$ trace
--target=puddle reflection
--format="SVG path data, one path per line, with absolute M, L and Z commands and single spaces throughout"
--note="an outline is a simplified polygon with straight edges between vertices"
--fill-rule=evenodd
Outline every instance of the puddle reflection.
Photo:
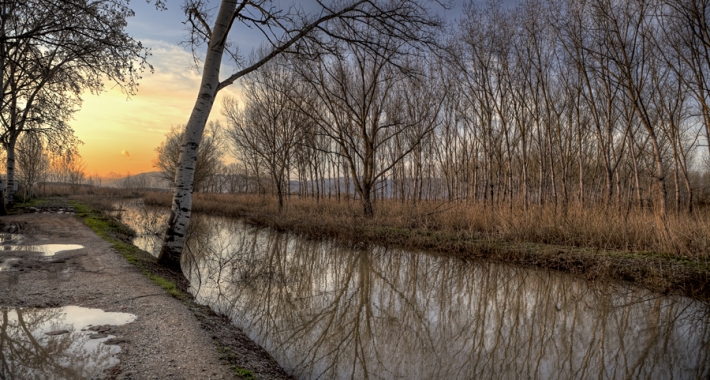
M 300 379 L 343 378 L 409 379 L 414 378 L 679 378 L 707 378 L 710 374 L 710 318 L 707 305 L 686 298 L 662 296 L 645 290 L 610 284 L 589 284 L 581 279 L 548 271 L 513 268 L 498 264 L 465 262 L 451 258 L 379 248 L 358 251 L 344 248 L 332 242 L 319 242 L 249 226 L 240 221 L 194 215 L 188 247 L 190 256 L 183 264 L 197 300 L 230 317 L 289 372 Z M 136 242 L 149 249 L 145 241 L 158 238 L 144 235 Z M 141 213 L 165 214 L 161 211 L 142 209 Z M 124 220 L 131 224 L 131 212 L 124 213 Z
M 118 363 L 116 355 L 120 350 L 119 346 L 101 344 L 112 336 L 100 339 L 90 339 L 91 331 L 80 331 L 91 325 L 122 325 L 136 320 L 133 314 L 108 312 L 98 309 L 92 309 L 73 306 L 43 309 L 0 308 L 0 379 L 79 379 L 102 378 L 105 370 Z
M 84 248 L 84 246 L 75 244 L 45 244 L 41 245 L 6 245 L 0 246 L 0 252 L 5 251 L 23 251 L 38 252 L 43 254 L 43 256 L 53 256 L 60 252 L 67 251 L 75 250 Z

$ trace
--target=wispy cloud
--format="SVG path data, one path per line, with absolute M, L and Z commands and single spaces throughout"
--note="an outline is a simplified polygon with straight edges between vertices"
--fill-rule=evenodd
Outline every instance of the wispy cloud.
M 154 67 L 154 73 L 144 72 L 137 94 L 129 99 L 117 89 L 107 83 L 107 91 L 99 96 L 85 94 L 82 110 L 78 112 L 72 125 L 77 135 L 85 144 L 79 148 L 87 166 L 87 171 L 101 173 L 129 171 L 135 173 L 153 170 L 153 161 L 156 155 L 155 148 L 162 142 L 172 126 L 182 125 L 186 123 L 195 101 L 200 82 L 200 74 L 192 66 L 192 55 L 179 46 L 157 40 L 142 41 L 152 49 L 151 63 Z M 237 84 L 221 91 L 214 104 L 210 119 L 224 121 L 221 111 L 221 100 L 224 95 L 240 97 L 241 87 Z M 122 152 L 129 160 L 115 160 L 115 152 L 122 150 L 121 146 L 131 146 L 130 156 Z M 231 68 L 225 68 L 226 73 Z

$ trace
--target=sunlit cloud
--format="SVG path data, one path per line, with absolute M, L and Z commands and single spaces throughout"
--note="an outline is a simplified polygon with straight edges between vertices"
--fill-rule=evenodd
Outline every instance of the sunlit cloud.
M 124 150 L 120 153 L 123 155 L 129 158 L 130 158 L 130 154 L 128 150 Z
M 169 133 L 172 130 L 168 129 L 164 129 L 148 128 L 147 131 L 155 132 L 159 132 L 165 134 Z
M 72 125 L 77 135 L 85 144 L 80 147 L 80 152 L 87 165 L 87 172 L 103 174 L 111 172 L 126 172 L 137 173 L 156 170 L 152 164 L 156 154 L 155 149 L 163 140 L 172 127 L 185 124 L 194 105 L 200 82 L 200 73 L 193 67 L 192 55 L 179 46 L 160 41 L 143 40 L 144 44 L 152 49 L 150 61 L 154 68 L 154 73 L 144 72 L 136 95 L 129 98 L 117 88 L 107 83 L 105 92 L 99 95 L 83 94 L 84 100 L 81 111 L 77 113 Z M 221 111 L 222 97 L 226 95 L 240 97 L 240 85 L 234 85 L 221 91 L 214 104 L 210 119 L 224 121 Z M 120 153 L 130 160 L 115 160 L 113 154 L 119 146 L 131 146 L 130 155 L 126 149 Z M 231 72 L 231 68 L 225 66 L 224 73 Z

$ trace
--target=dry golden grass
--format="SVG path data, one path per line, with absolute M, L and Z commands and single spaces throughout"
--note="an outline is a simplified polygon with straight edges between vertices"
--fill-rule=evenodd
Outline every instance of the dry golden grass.
M 126 189 L 110 187 L 104 187 L 84 185 L 54 184 L 49 184 L 35 185 L 34 192 L 34 197 L 71 196 L 90 196 L 96 198 L 100 197 L 115 198 L 133 198 L 142 197 L 148 191 L 152 191 L 149 189 Z
M 45 197 L 57 196 L 62 197 L 67 197 L 98 210 L 113 210 L 117 202 L 123 199 L 131 199 L 140 198 L 147 194 L 145 190 L 111 188 L 105 187 L 89 187 L 71 188 L 68 186 L 56 188 L 53 192 L 47 194 Z
M 615 207 L 569 207 L 565 210 L 551 206 L 531 206 L 527 211 L 522 207 L 485 207 L 481 204 L 436 202 L 406 203 L 389 200 L 376 202 L 374 219 L 363 218 L 360 204 L 356 201 L 321 200 L 292 198 L 288 202 L 283 212 L 279 215 L 275 198 L 267 196 L 218 194 L 195 194 L 193 211 L 211 214 L 247 218 L 283 229 L 293 229 L 290 224 L 310 225 L 315 228 L 334 227 L 338 229 L 369 228 L 431 232 L 450 235 L 465 235 L 479 239 L 524 243 L 531 243 L 628 252 L 663 254 L 692 259 L 708 259 L 710 255 L 710 211 L 702 209 L 691 215 L 684 213 L 668 215 L 666 228 L 658 224 L 651 209 L 619 209 Z M 147 193 L 146 204 L 169 206 L 172 194 L 164 193 Z M 324 235 L 334 235 L 325 231 Z

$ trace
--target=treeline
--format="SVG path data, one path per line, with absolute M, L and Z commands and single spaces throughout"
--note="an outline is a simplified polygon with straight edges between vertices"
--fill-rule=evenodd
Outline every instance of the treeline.
M 298 194 L 310 197 L 341 197 L 353 191 L 361 201 L 365 215 L 373 215 L 373 200 L 380 196 L 414 203 L 425 200 L 478 201 L 489 207 L 594 205 L 652 206 L 663 220 L 670 207 L 692 213 L 697 192 L 708 186 L 707 158 L 710 129 L 710 0 L 531 0 L 509 8 L 496 1 L 469 4 L 441 42 L 442 50 L 424 52 L 413 48 L 404 56 L 389 36 L 364 29 L 343 30 L 354 40 L 368 40 L 368 49 L 342 41 L 326 52 L 301 46 L 302 54 L 278 58 L 244 78 L 243 104 L 227 98 L 222 106 L 229 123 L 225 131 L 245 177 L 268 181 L 282 206 L 292 181 L 299 181 Z
M 46 194 L 48 190 L 51 192 L 54 184 L 60 184 L 68 186 L 73 191 L 84 185 L 96 186 L 101 184 L 100 179 L 86 175 L 85 169 L 86 165 L 76 151 L 75 146 L 67 150 L 58 150 L 48 147 L 42 135 L 27 133 L 19 137 L 15 147 L 15 163 L 17 167 L 14 180 L 17 184 L 21 196 L 26 199 L 35 195 L 35 191 L 40 189 Z M 5 153 L 1 159 L 7 159 Z M 7 180 L 3 177 L 3 183 Z

